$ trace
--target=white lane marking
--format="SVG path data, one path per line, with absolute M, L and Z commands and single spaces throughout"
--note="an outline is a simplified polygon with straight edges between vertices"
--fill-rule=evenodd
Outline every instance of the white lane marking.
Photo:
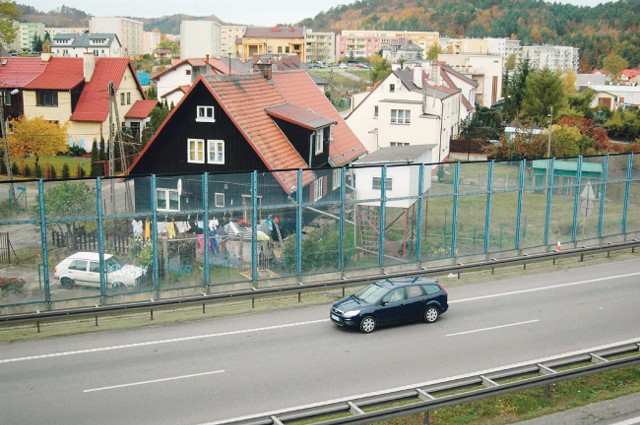
M 87 393 L 108 390 L 148 384 L 175 380 L 191 378 L 214 374 L 224 373 L 226 370 L 219 370 L 213 371 L 206 372 L 187 375 L 179 376 L 157 379 L 155 380 L 143 381 L 125 384 L 109 386 L 105 387 L 90 389 L 83 390 L 83 393 Z
M 542 291 L 581 285 L 600 282 L 610 280 L 631 277 L 640 275 L 640 273 L 630 273 L 626 274 L 606 277 L 598 278 L 567 283 L 549 286 L 539 287 L 527 289 L 505 292 L 481 296 L 452 300 L 448 302 L 449 304 L 467 302 L 500 297 Z
M 635 425 L 640 424 L 640 417 L 634 417 L 636 418 L 632 418 L 619 422 L 614 423 L 611 425 Z
M 123 349 L 165 344 L 169 343 L 182 342 L 201 339 L 243 334 L 301 326 L 325 322 L 330 321 L 328 319 L 317 320 L 265 327 L 209 334 L 161 340 L 119 345 L 72 351 L 46 354 L 5 359 L 0 360 L 0 364 L 7 363 L 67 356 L 81 354 L 93 353 Z
M 474 333 L 487 331 L 510 327 L 511 327 L 538 322 L 540 321 L 537 319 L 527 321 L 508 324 L 485 328 L 475 330 L 460 332 L 459 333 L 447 334 L 446 337 L 456 336 L 469 334 Z
M 375 397 L 401 391 L 413 389 L 417 387 L 422 387 L 440 384 L 446 382 L 460 380 L 481 375 L 489 374 L 493 372 L 517 368 L 535 363 L 542 363 L 561 358 L 587 353 L 604 350 L 621 345 L 640 343 L 640 336 L 636 338 L 604 345 L 569 352 L 562 354 L 540 358 L 508 365 L 464 374 L 451 377 L 447 377 L 429 381 L 379 391 L 356 395 L 304 405 L 296 406 L 272 411 L 233 418 L 208 422 L 199 424 L 200 425 L 217 425 L 226 424 L 230 422 L 246 421 L 252 419 L 280 415 L 284 413 L 314 408 L 329 404 L 342 403 L 358 399 Z

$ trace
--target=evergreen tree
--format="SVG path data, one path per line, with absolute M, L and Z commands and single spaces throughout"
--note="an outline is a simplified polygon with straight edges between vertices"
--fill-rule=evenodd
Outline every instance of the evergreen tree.
M 70 179 L 70 168 L 68 164 L 66 163 L 64 163 L 62 169 L 62 179 L 66 180 Z
M 91 177 L 95 177 L 101 175 L 101 173 L 99 173 L 99 163 L 100 159 L 99 156 L 100 154 L 96 140 L 94 140 L 92 145 L 91 156 L 91 162 L 90 175 Z

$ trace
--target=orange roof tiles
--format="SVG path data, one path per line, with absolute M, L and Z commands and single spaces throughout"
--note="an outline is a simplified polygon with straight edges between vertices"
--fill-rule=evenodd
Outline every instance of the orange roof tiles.
M 19 88 L 23 87 L 41 74 L 47 65 L 47 61 L 42 61 L 40 57 L 17 57 L 7 56 L 1 58 L 0 73 L 0 84 L 4 87 Z
M 35 90 L 70 90 L 76 87 L 84 81 L 83 68 L 83 58 L 73 58 L 51 57 L 42 73 L 24 86 L 26 89 Z
M 125 115 L 125 118 L 130 119 L 144 119 L 148 117 L 155 106 L 159 105 L 159 102 L 156 100 L 137 100 Z
M 329 151 L 329 158 L 333 166 L 339 167 L 345 165 L 368 152 L 366 149 L 330 102 L 305 71 L 296 71 L 274 72 L 272 78 L 277 90 L 288 103 L 303 108 L 307 108 L 318 114 L 335 120 L 337 124 L 332 129 L 333 140 L 330 144 Z

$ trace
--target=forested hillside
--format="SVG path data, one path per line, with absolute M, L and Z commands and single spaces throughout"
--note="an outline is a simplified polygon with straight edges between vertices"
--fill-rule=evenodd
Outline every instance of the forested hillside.
M 507 37 L 521 40 L 522 45 L 544 44 L 567 45 L 580 48 L 581 70 L 586 71 L 602 66 L 602 58 L 613 51 L 626 59 L 631 66 L 637 67 L 640 63 L 640 0 L 621 0 L 590 7 L 545 2 L 537 0 L 361 0 L 348 5 L 337 6 L 303 21 L 302 24 L 317 30 L 328 30 L 339 32 L 344 29 L 438 31 L 442 36 L 457 37 Z
M 437 31 L 443 36 L 458 37 L 508 37 L 521 40 L 522 45 L 545 44 L 568 45 L 580 48 L 580 71 L 587 71 L 602 67 L 602 59 L 612 52 L 624 58 L 632 68 L 640 66 L 640 0 L 620 0 L 589 7 L 547 2 L 540 0 L 360 0 L 348 5 L 337 6 L 299 23 L 317 31 L 330 30 L 338 33 L 344 29 L 361 29 Z M 18 8 L 24 10 L 23 21 L 44 22 L 46 26 L 87 26 L 90 16 L 81 11 L 64 6 L 54 11 L 39 11 L 31 7 L 18 4 Z M 154 18 L 132 18 L 144 22 L 147 31 L 157 28 L 164 33 L 179 34 L 180 21 L 190 19 L 219 19 L 214 16 L 206 17 L 195 17 L 184 15 L 174 15 Z M 242 16 L 235 19 L 241 24 Z

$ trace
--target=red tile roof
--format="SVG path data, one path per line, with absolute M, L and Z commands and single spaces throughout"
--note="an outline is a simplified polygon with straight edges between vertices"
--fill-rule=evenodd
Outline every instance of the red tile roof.
M 336 121 L 317 114 L 311 110 L 302 108 L 289 104 L 276 105 L 278 106 L 270 107 L 265 109 L 267 113 L 270 116 L 281 119 L 285 121 L 290 122 L 307 129 L 313 131 L 319 128 L 325 127 L 336 123 Z
M 76 87 L 84 81 L 84 77 L 83 73 L 84 67 L 82 58 L 73 58 L 51 57 L 42 73 L 24 86 L 26 89 L 35 90 L 71 90 Z
M 272 78 L 278 92 L 282 95 L 286 102 L 301 108 L 309 109 L 318 114 L 335 120 L 337 124 L 332 129 L 333 140 L 329 146 L 329 158 L 333 166 L 339 167 L 345 165 L 367 153 L 366 149 L 330 102 L 305 71 L 300 70 L 296 71 L 274 72 Z
M 273 120 L 266 113 L 265 108 L 285 103 L 285 101 L 272 84 L 259 74 L 248 75 L 210 76 L 203 80 L 208 84 L 210 91 L 248 142 L 270 170 L 278 170 L 308 168 L 306 163 Z M 285 191 L 290 194 L 296 190 L 297 179 L 295 171 L 274 174 L 279 181 Z M 303 175 L 303 187 L 311 182 L 316 176 L 312 173 L 306 171 Z
M 48 62 L 42 61 L 40 57 L 16 57 L 8 56 L 1 58 L 0 73 L 0 85 L 3 87 L 18 88 L 22 88 L 43 72 Z
M 159 102 L 156 100 L 137 100 L 125 115 L 125 118 L 130 119 L 144 119 L 148 117 L 155 106 L 159 105 Z
M 75 109 L 70 119 L 72 121 L 97 122 L 102 122 L 106 120 L 108 116 L 109 110 L 108 85 L 111 80 L 114 84 L 114 89 L 117 90 L 128 67 L 135 78 L 139 92 L 144 93 L 128 58 L 95 58 L 95 69 L 90 81 L 86 84 L 81 94 Z M 79 58 L 81 66 L 83 60 Z

